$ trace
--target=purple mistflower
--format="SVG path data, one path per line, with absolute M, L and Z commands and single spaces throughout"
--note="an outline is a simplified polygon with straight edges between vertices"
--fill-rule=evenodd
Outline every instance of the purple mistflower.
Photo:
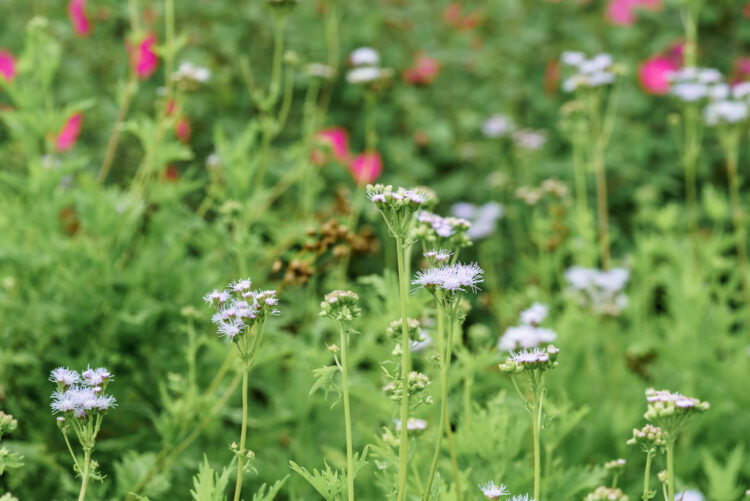
M 236 336 L 239 335 L 244 326 L 243 322 L 236 320 L 231 321 L 219 323 L 218 332 L 225 337 L 227 342 L 233 341 Z
M 68 387 L 76 383 L 80 382 L 80 377 L 78 373 L 65 367 L 59 367 L 51 371 L 49 380 L 56 383 L 61 384 Z
M 483 281 L 482 272 L 481 268 L 475 263 L 466 264 L 458 263 L 451 265 L 445 265 L 437 267 L 433 267 L 418 273 L 416 279 L 411 283 L 427 288 L 439 288 L 454 293 L 468 289 L 477 290 L 477 285 Z
M 250 290 L 252 285 L 250 278 L 245 279 L 239 279 L 231 283 L 230 287 L 234 292 L 241 293 L 245 292 Z
M 80 374 L 86 384 L 92 387 L 99 387 L 104 383 L 112 379 L 112 375 L 106 368 L 102 367 L 94 369 L 88 368 Z
M 503 484 L 497 485 L 493 482 L 490 481 L 483 484 L 479 484 L 479 487 L 486 499 L 491 500 L 497 500 L 501 496 L 506 496 L 510 494 L 508 488 Z
M 443 249 L 437 250 L 433 249 L 424 253 L 423 256 L 428 259 L 434 260 L 437 263 L 442 263 L 449 260 L 453 253 L 452 251 Z
M 114 397 L 110 395 L 103 395 L 101 396 L 97 396 L 95 400 L 94 407 L 99 411 L 103 412 L 115 406 L 116 406 L 116 401 Z
M 219 291 L 215 289 L 207 294 L 202 298 L 205 302 L 213 306 L 221 306 L 229 300 L 230 294 L 226 291 Z
M 541 324 L 543 320 L 547 317 L 548 313 L 548 307 L 537 302 L 535 302 L 531 307 L 525 310 L 520 313 L 520 319 L 523 324 L 535 326 Z

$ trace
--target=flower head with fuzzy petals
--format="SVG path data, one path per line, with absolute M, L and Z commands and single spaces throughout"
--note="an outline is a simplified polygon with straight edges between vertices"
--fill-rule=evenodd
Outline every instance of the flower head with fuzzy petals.
M 437 267 L 433 267 L 423 271 L 418 272 L 416 278 L 412 283 L 427 289 L 439 289 L 454 295 L 460 292 L 464 292 L 468 289 L 475 291 L 478 289 L 478 285 L 483 281 L 483 270 L 475 263 L 466 264 L 460 263 L 456 263 L 452 265 L 445 265 Z
M 500 498 L 500 496 L 505 496 L 510 495 L 508 488 L 503 484 L 498 485 L 491 481 L 483 484 L 479 484 L 479 487 L 486 499 L 491 500 L 496 500 Z

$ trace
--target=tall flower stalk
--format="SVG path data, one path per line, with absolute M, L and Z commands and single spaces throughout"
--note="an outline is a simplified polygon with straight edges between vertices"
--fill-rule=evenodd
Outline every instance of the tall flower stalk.
M 413 214 L 424 204 L 428 197 L 425 193 L 417 189 L 407 190 L 403 188 L 394 191 L 392 186 L 378 185 L 367 185 L 367 195 L 381 214 L 396 244 L 396 248 L 401 316 L 401 383 L 402 387 L 400 407 L 400 423 L 407 423 L 409 410 L 409 394 L 407 390 L 411 368 L 409 342 L 407 308 L 407 297 L 408 293 L 407 276 L 405 268 L 406 252 L 410 244 L 406 239 L 412 224 Z M 406 499 L 407 486 L 408 452 L 408 426 L 401 426 L 399 441 L 399 473 L 397 501 Z
M 448 413 L 447 380 L 451 362 L 454 332 L 456 325 L 463 322 L 464 316 L 460 309 L 460 302 L 465 292 L 476 290 L 478 284 L 482 282 L 482 271 L 477 264 L 465 264 L 458 263 L 451 265 L 435 266 L 419 273 L 413 283 L 422 287 L 432 294 L 439 308 L 438 315 L 448 317 L 448 333 L 447 342 L 441 347 L 440 358 L 440 375 L 441 395 L 440 420 L 434 453 L 423 499 L 428 501 L 437 466 L 443 434 L 447 426 Z
M 603 269 L 608 269 L 610 258 L 610 246 L 605 157 L 605 152 L 612 136 L 620 90 L 620 85 L 616 83 L 616 75 L 619 71 L 609 54 L 599 54 L 589 59 L 579 52 L 564 52 L 561 57 L 563 64 L 572 69 L 574 73 L 563 82 L 563 89 L 568 92 L 576 92 L 576 106 L 572 107 L 578 111 L 578 124 L 574 126 L 572 133 L 580 136 L 573 139 L 574 155 L 577 165 L 583 157 L 595 174 L 597 201 L 596 206 L 601 264 Z M 577 187 L 579 201 L 585 188 L 578 178 Z M 615 88 L 608 92 L 604 90 L 613 84 Z M 579 220 L 584 216 L 580 211 Z
M 675 500 L 674 452 L 675 444 L 680 432 L 684 429 L 695 414 L 704 412 L 709 409 L 709 403 L 664 390 L 658 391 L 650 387 L 646 392 L 648 407 L 643 417 L 648 421 L 656 424 L 661 429 L 667 456 L 667 474 L 666 483 L 668 500 Z
M 526 404 L 526 410 L 530 414 L 533 446 L 534 478 L 533 485 L 534 496 L 535 501 L 541 501 L 541 457 L 540 436 L 543 423 L 543 400 L 546 389 L 544 383 L 544 375 L 546 371 L 557 366 L 559 351 L 554 345 L 550 345 L 545 348 L 537 348 L 513 353 L 505 362 L 499 365 L 501 371 L 510 375 L 514 386 L 520 397 Z M 526 393 L 522 392 L 518 379 L 524 377 L 526 384 Z
M 354 481 L 355 475 L 352 436 L 348 378 L 348 360 L 347 356 L 348 334 L 351 330 L 347 328 L 347 324 L 361 315 L 361 309 L 358 305 L 359 296 L 351 291 L 336 290 L 326 295 L 321 305 L 321 315 L 332 319 L 338 322 L 340 337 L 340 343 L 341 361 L 336 361 L 342 376 L 342 392 L 344 407 L 344 413 L 346 444 L 347 470 L 347 501 L 354 501 Z
M 102 367 L 95 369 L 88 368 L 80 374 L 65 367 L 59 367 L 51 372 L 50 381 L 56 383 L 57 389 L 52 395 L 52 405 L 53 413 L 58 414 L 57 423 L 62 433 L 74 464 L 75 469 L 81 476 L 81 485 L 77 500 L 84 501 L 89 479 L 103 479 L 96 471 L 96 464 L 91 458 L 104 416 L 108 410 L 116 405 L 114 397 L 105 393 L 107 386 L 113 379 L 112 374 L 106 369 Z M 83 452 L 83 459 L 79 460 L 73 450 L 68 437 L 72 428 Z
M 243 478 L 243 474 L 249 469 L 246 462 L 254 458 L 253 450 L 245 450 L 248 407 L 248 376 L 261 343 L 266 322 L 269 317 L 278 314 L 276 291 L 270 290 L 251 290 L 251 279 L 242 279 L 232 283 L 223 291 L 214 290 L 204 296 L 204 300 L 216 309 L 216 313 L 212 316 L 212 321 L 217 325 L 219 334 L 236 347 L 241 362 L 242 380 L 242 420 L 239 446 L 233 443 L 231 448 L 238 458 L 237 476 L 233 501 L 240 501 Z
M 643 492 L 641 497 L 642 501 L 647 501 L 656 495 L 656 491 L 650 489 L 650 475 L 652 460 L 657 452 L 663 452 L 665 445 L 664 434 L 660 428 L 647 423 L 642 429 L 634 429 L 632 438 L 627 441 L 627 445 L 639 445 L 642 451 L 646 453 L 646 462 L 644 475 Z

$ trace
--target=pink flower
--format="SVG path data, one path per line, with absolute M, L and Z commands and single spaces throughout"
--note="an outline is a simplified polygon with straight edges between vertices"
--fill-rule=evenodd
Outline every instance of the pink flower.
M 12 82 L 16 74 L 16 61 L 14 56 L 9 52 L 0 49 L 0 76 L 9 82 Z
M 79 112 L 71 115 L 64 124 L 57 136 L 56 141 L 56 147 L 59 152 L 69 151 L 75 144 L 81 131 L 82 125 L 82 114 Z
M 181 117 L 177 122 L 175 126 L 175 133 L 178 140 L 186 144 L 190 142 L 192 131 L 190 124 L 187 118 Z
M 730 79 L 730 83 L 735 84 L 746 81 L 750 80 L 750 57 L 737 57 L 734 62 L 732 75 Z
M 631 26 L 636 20 L 636 10 L 641 8 L 656 11 L 660 10 L 662 6 L 662 0 L 611 0 L 606 11 L 606 18 L 614 24 L 625 26 Z
M 86 0 L 70 0 L 68 7 L 68 13 L 72 23 L 74 30 L 77 36 L 85 37 L 89 35 L 91 30 L 91 26 L 85 10 Z
M 671 73 L 679 69 L 680 65 L 672 59 L 659 55 L 649 58 L 641 64 L 638 71 L 639 80 L 645 92 L 654 95 L 662 95 L 667 94 L 670 88 L 670 83 L 667 77 Z
M 415 59 L 415 63 L 403 73 L 403 77 L 406 82 L 415 85 L 428 85 L 432 83 L 438 75 L 440 68 L 440 64 L 437 60 L 425 55 L 417 55 Z
M 361 153 L 352 159 L 348 166 L 357 183 L 362 185 L 375 182 L 381 174 L 383 167 L 381 155 L 375 151 Z
M 347 163 L 349 159 L 349 139 L 348 132 L 342 127 L 332 127 L 318 132 L 317 137 L 319 141 L 327 145 L 332 149 L 334 158 L 341 163 Z
M 148 33 L 141 41 L 137 43 L 135 47 L 128 44 L 128 50 L 130 54 L 131 64 L 138 77 L 143 80 L 147 79 L 157 69 L 159 61 L 158 57 L 154 51 L 154 47 L 156 43 L 156 36 L 152 33 Z

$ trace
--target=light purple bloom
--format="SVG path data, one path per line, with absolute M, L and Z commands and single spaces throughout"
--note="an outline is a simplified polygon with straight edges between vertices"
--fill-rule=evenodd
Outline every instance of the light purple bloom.
M 433 267 L 418 273 L 416 278 L 412 283 L 426 288 L 435 287 L 454 293 L 459 291 L 463 292 L 467 289 L 476 290 L 478 284 L 483 281 L 483 273 L 480 267 L 475 263 L 465 264 L 458 263 L 451 265 L 445 265 L 438 267 Z
M 58 367 L 52 371 L 49 380 L 52 382 L 63 384 L 65 386 L 70 386 L 76 383 L 80 382 L 80 378 L 79 374 L 75 371 L 64 367 Z
M 501 496 L 505 496 L 510 495 L 508 488 L 503 484 L 497 485 L 493 482 L 488 482 L 483 484 L 479 484 L 479 487 L 486 499 L 491 500 L 497 500 Z

